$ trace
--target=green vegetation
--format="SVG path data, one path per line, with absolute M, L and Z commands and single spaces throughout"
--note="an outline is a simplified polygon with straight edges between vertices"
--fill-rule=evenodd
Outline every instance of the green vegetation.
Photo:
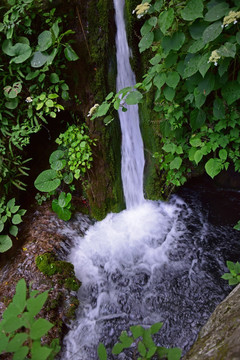
M 147 50 L 151 55 L 150 64 L 142 82 L 135 85 L 135 90 L 128 88 L 122 90 L 116 95 L 110 93 L 105 100 L 96 110 L 92 117 L 104 116 L 106 124 L 113 119 L 111 115 L 105 116 L 108 111 L 118 110 L 120 106 L 126 112 L 124 105 L 120 105 L 118 98 L 120 94 L 128 105 L 144 102 L 145 93 L 154 92 L 153 111 L 158 122 L 158 129 L 162 143 L 162 151 L 154 154 L 154 158 L 158 160 L 158 169 L 166 174 L 165 184 L 181 186 L 193 172 L 205 170 L 209 176 L 213 178 L 221 171 L 228 168 L 231 162 L 236 171 L 240 171 L 239 134 L 240 130 L 238 104 L 240 97 L 240 87 L 238 74 L 239 66 L 239 59 L 238 54 L 240 43 L 237 21 L 240 16 L 238 1 L 223 2 L 196 0 L 189 0 L 186 5 L 179 1 L 168 1 L 158 0 L 154 2 L 142 2 L 142 7 L 136 8 L 139 17 L 145 16 L 147 18 L 141 29 L 141 39 L 139 43 L 139 50 L 141 54 Z
M 124 349 L 128 349 L 134 345 L 134 350 L 133 359 L 144 360 L 151 359 L 157 355 L 158 359 L 179 360 L 181 357 L 181 349 L 177 348 L 168 348 L 157 346 L 152 339 L 152 335 L 156 334 L 162 327 L 163 323 L 159 322 L 152 325 L 150 328 L 146 329 L 139 325 L 129 327 L 132 334 L 130 337 L 126 331 L 122 332 L 119 338 L 120 342 L 116 343 L 112 350 L 112 354 L 117 355 L 123 352 Z M 107 360 L 107 352 L 104 344 L 100 343 L 98 347 L 98 355 L 100 360 Z
M 240 283 L 240 263 L 238 262 L 234 263 L 230 261 L 227 261 L 227 266 L 230 272 L 228 273 L 223 274 L 222 277 L 224 280 L 228 280 L 229 285 L 235 285 L 239 283 Z
M 46 301 L 48 296 L 48 291 L 39 294 L 38 290 L 27 289 L 26 283 L 24 279 L 21 279 L 16 286 L 16 292 L 11 302 L 3 314 L 3 318 L 0 324 L 0 354 L 5 355 L 9 353 L 13 354 L 13 359 L 23 360 L 30 355 L 32 360 L 47 360 L 53 360 L 55 356 L 60 350 L 59 342 L 57 339 L 53 340 L 50 346 L 41 345 L 41 338 L 46 335 L 53 326 L 49 321 L 38 316 Z
M 25 165 L 32 159 L 26 158 L 25 148 L 29 144 L 32 135 L 39 132 L 44 123 L 47 124 L 49 117 L 55 119 L 58 112 L 64 109 L 62 103 L 69 99 L 69 87 L 61 75 L 62 70 L 66 67 L 65 60 L 74 61 L 79 58 L 71 46 L 70 36 L 74 32 L 66 29 L 65 17 L 61 17 L 57 14 L 58 10 L 52 7 L 50 2 L 46 4 L 40 1 L 28 0 L 9 0 L 4 3 L 0 10 L 2 21 L 0 25 L 0 39 L 2 44 L 0 75 L 2 96 L 0 102 L 0 130 L 1 134 L 0 145 L 0 195 L 3 213 L 7 209 L 7 214 L 2 216 L 2 223 L 6 224 L 0 228 L 1 244 L 1 251 L 7 251 L 12 245 L 12 239 L 6 234 L 7 228 L 6 218 L 15 225 L 21 223 L 20 216 L 24 215 L 24 210 L 20 210 L 16 213 L 8 209 L 8 205 L 17 189 L 22 191 L 26 190 L 26 185 L 22 178 L 26 177 L 30 168 Z M 14 238 L 17 234 L 17 228 L 11 226 L 8 233 Z M 17 208 L 13 205 L 13 209 Z
M 80 283 L 76 277 L 74 271 L 74 267 L 70 262 L 56 260 L 56 258 L 54 254 L 50 253 L 45 253 L 36 257 L 35 261 L 37 267 L 41 272 L 47 276 L 52 276 L 56 274 L 60 274 L 59 281 L 66 288 L 71 290 L 76 291 L 80 288 Z

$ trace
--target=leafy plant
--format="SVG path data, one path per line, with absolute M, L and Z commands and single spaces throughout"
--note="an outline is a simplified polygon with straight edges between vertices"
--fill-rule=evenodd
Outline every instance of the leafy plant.
M 35 186 L 39 191 L 48 193 L 54 195 L 55 191 L 59 188 L 61 184 L 68 187 L 70 191 L 73 191 L 72 184 L 74 178 L 78 180 L 81 176 L 82 180 L 87 169 L 90 169 L 92 160 L 93 160 L 92 155 L 91 145 L 95 145 L 95 141 L 90 139 L 89 135 L 87 133 L 87 128 L 84 124 L 79 127 L 75 125 L 69 126 L 65 133 L 59 135 L 55 142 L 59 144 L 59 149 L 53 152 L 49 157 L 49 161 L 51 169 L 45 170 L 39 174 L 34 183 Z M 71 193 L 61 192 L 58 198 L 52 201 L 52 208 L 62 220 L 68 221 L 71 217 L 71 201 L 72 197 Z
M 12 301 L 4 312 L 2 321 L 0 323 L 0 354 L 13 353 L 13 359 L 23 360 L 31 354 L 31 358 L 35 360 L 39 359 L 43 360 L 48 359 L 52 359 L 59 352 L 60 348 L 56 339 L 52 342 L 51 346 L 41 345 L 41 338 L 46 335 L 53 326 L 48 320 L 41 318 L 36 318 L 47 299 L 48 295 L 48 291 L 39 294 L 38 290 L 27 289 L 26 283 L 24 279 L 21 279 L 16 286 L 16 291 Z
M 123 350 L 130 348 L 134 348 L 134 355 L 133 359 L 141 359 L 145 360 L 157 355 L 159 359 L 178 360 L 181 358 L 181 349 L 177 348 L 168 348 L 157 346 L 152 339 L 152 335 L 156 334 L 162 327 L 163 323 L 160 322 L 153 324 L 150 328 L 146 329 L 139 325 L 129 327 L 132 334 L 130 337 L 126 331 L 122 332 L 119 338 L 120 342 L 115 344 L 112 350 L 112 354 L 117 355 L 123 352 Z M 104 344 L 100 343 L 98 347 L 98 355 L 100 360 L 107 360 L 107 352 Z
M 231 273 L 227 273 L 223 274 L 221 278 L 225 279 L 223 280 L 228 280 L 229 285 L 235 285 L 239 283 L 240 283 L 240 263 L 238 262 L 234 263 L 230 261 L 227 261 L 227 266 L 230 272 Z
M 18 231 L 18 226 L 22 221 L 22 217 L 26 212 L 26 210 L 22 209 L 21 210 L 19 205 L 15 205 L 15 198 L 10 199 L 6 204 L 5 197 L 3 197 L 0 201 L 0 253 L 6 252 L 8 250 L 12 247 L 12 240 L 10 236 L 17 237 Z

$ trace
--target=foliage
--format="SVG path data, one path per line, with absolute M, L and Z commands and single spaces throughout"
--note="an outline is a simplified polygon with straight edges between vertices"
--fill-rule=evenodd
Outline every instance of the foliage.
M 234 166 L 236 171 L 240 171 L 239 134 L 240 129 L 238 103 L 240 98 L 239 65 L 238 53 L 240 44 L 240 34 L 237 23 L 240 16 L 238 1 L 220 2 L 213 0 L 190 0 L 184 3 L 179 0 L 171 1 L 158 0 L 151 3 L 150 9 L 145 8 L 144 13 L 148 12 L 149 16 L 141 28 L 141 39 L 139 43 L 140 54 L 147 50 L 151 55 L 149 68 L 143 78 L 143 82 L 135 85 L 136 91 L 127 88 L 119 91 L 127 95 L 124 99 L 126 104 L 142 103 L 144 93 L 153 92 L 153 116 L 157 121 L 163 145 L 163 152 L 154 154 L 158 162 L 159 169 L 165 171 L 167 184 L 182 185 L 186 180 L 188 175 L 198 167 L 204 168 L 208 175 L 213 178 L 221 171 L 228 168 L 231 162 Z M 123 111 L 126 111 L 123 100 L 117 103 L 118 94 L 110 100 L 106 98 L 105 102 L 98 107 L 92 118 L 106 115 L 111 105 L 117 110 L 121 106 Z M 110 117 L 105 118 L 105 122 L 111 121 Z
M 235 229 L 239 231 L 240 231 L 240 221 L 238 221 L 238 223 L 234 226 L 234 230 Z
M 112 350 L 112 354 L 119 355 L 125 349 L 134 347 L 134 355 L 133 359 L 151 359 L 155 355 L 157 355 L 159 359 L 167 358 L 169 360 L 179 360 L 181 356 L 181 349 L 177 348 L 168 348 L 157 346 L 152 339 L 152 335 L 156 334 L 162 327 L 163 323 L 159 322 L 152 325 L 150 328 L 146 329 L 139 325 L 130 327 L 132 335 L 130 337 L 126 331 L 122 332 L 119 339 L 121 341 L 115 344 Z M 105 347 L 101 342 L 98 347 L 98 355 L 100 360 L 107 360 L 107 352 Z
M 51 8 L 51 1 L 47 4 L 32 0 L 8 0 L 1 5 L 0 12 L 1 18 L 0 29 L 1 51 L 0 58 L 1 65 L 0 70 L 1 91 L 0 104 L 0 194 L 5 201 L 1 206 L 5 207 L 15 187 L 21 190 L 26 190 L 26 185 L 21 178 L 27 176 L 30 169 L 26 164 L 32 159 L 26 158 L 25 149 L 30 142 L 31 136 L 39 131 L 44 123 L 48 121 L 47 117 L 56 118 L 57 112 L 63 110 L 63 102 L 69 99 L 69 87 L 61 76 L 62 69 L 66 67 L 64 59 L 73 62 L 79 58 L 71 47 L 69 37 L 75 32 L 65 29 L 64 17 L 57 16 L 57 8 Z M 11 245 L 9 236 L 4 241 Z
M 52 343 L 50 346 L 41 346 L 41 338 L 46 335 L 53 326 L 48 320 L 38 317 L 36 320 L 36 316 L 38 315 L 47 299 L 48 295 L 48 290 L 40 294 L 38 290 L 27 289 L 26 283 L 24 279 L 21 279 L 16 286 L 16 291 L 12 301 L 4 312 L 2 321 L 0 323 L 0 354 L 13 353 L 13 359 L 23 360 L 31 354 L 31 359 L 38 360 L 53 359 L 55 355 L 59 352 L 60 348 L 56 339 Z
M 16 237 L 18 233 L 18 226 L 22 221 L 22 217 L 26 212 L 26 210 L 22 209 L 20 209 L 20 206 L 15 204 L 16 199 L 14 198 L 10 199 L 6 204 L 5 197 L 4 197 L 0 199 L 0 253 L 6 252 L 8 250 L 12 247 L 12 241 L 10 236 L 9 235 Z
M 81 177 L 82 181 L 86 171 L 86 169 L 90 169 L 92 160 L 93 160 L 91 146 L 95 144 L 95 140 L 91 140 L 87 132 L 88 127 L 84 124 L 80 126 L 75 125 L 69 126 L 65 133 L 60 134 L 56 141 L 59 145 L 59 149 L 53 152 L 49 157 L 49 161 L 51 169 L 45 170 L 39 174 L 34 183 L 37 190 L 54 195 L 55 191 L 63 184 L 69 187 L 70 191 L 74 190 L 71 185 L 75 177 L 77 180 Z M 61 192 L 58 198 L 52 201 L 52 208 L 54 212 L 56 212 L 60 219 L 67 221 L 71 218 L 71 201 L 72 197 L 71 193 Z M 39 201 L 44 200 L 40 196 Z M 47 200 L 48 195 L 44 196 Z
M 240 283 L 240 263 L 238 262 L 234 263 L 230 261 L 227 261 L 227 266 L 230 272 L 231 273 L 226 273 L 222 275 L 222 277 L 224 280 L 228 280 L 230 286 L 231 285 L 235 285 L 239 283 Z

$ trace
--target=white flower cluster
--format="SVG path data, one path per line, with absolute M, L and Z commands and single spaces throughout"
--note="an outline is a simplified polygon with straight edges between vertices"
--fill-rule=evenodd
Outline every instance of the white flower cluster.
M 91 107 L 87 116 L 87 117 L 91 117 L 97 109 L 99 106 L 99 104 L 95 104 L 92 108 Z
M 236 12 L 234 11 L 230 11 L 228 15 L 224 17 L 222 27 L 226 27 L 230 24 L 232 24 L 230 23 L 236 24 L 238 19 L 240 18 L 240 11 Z
M 213 50 L 215 51 L 212 51 L 211 56 L 209 58 L 208 63 L 213 62 L 216 67 L 218 64 L 218 60 L 222 57 L 218 54 L 217 50 Z
M 30 96 L 28 97 L 24 100 L 28 103 L 32 102 L 33 100 Z
M 150 7 L 150 4 L 147 2 L 145 2 L 145 3 L 137 5 L 138 6 L 134 9 L 136 10 L 133 10 L 132 14 L 134 14 L 136 11 L 137 18 L 140 18 L 145 15 Z

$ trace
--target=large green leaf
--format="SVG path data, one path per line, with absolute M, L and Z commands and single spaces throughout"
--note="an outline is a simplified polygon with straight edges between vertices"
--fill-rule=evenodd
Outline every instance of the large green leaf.
M 166 84 L 170 87 L 175 89 L 178 84 L 180 80 L 180 77 L 178 73 L 179 72 L 173 71 L 169 73 L 166 79 Z
M 189 30 L 191 37 L 195 40 L 200 40 L 202 37 L 204 31 L 208 26 L 209 25 L 205 22 L 199 19 L 195 21 L 194 22 L 189 28 Z
M 180 157 L 176 157 L 171 161 L 170 165 L 170 169 L 179 169 L 182 163 L 182 158 Z
M 184 8 L 181 12 L 181 15 L 184 20 L 191 21 L 195 20 L 195 19 L 203 17 L 203 0 L 189 0 Z
M 203 40 L 201 39 L 198 40 L 193 42 L 189 48 L 188 51 L 189 53 L 193 53 L 193 54 L 198 52 L 200 50 L 205 47 L 205 44 Z
M 220 21 L 216 21 L 218 22 L 215 22 L 206 28 L 203 33 L 203 40 L 206 44 L 216 39 L 221 33 L 223 29 L 222 26 L 222 22 Z
M 49 57 L 47 53 L 43 53 L 40 51 L 38 51 L 33 54 L 33 57 L 31 61 L 31 66 L 35 68 L 38 68 L 43 66 L 47 61 Z
M 48 291 L 46 291 L 42 293 L 35 297 L 29 298 L 26 303 L 27 305 L 27 309 L 31 315 L 33 317 L 37 315 L 39 313 L 47 299 L 48 295 Z
M 228 105 L 230 105 L 240 98 L 240 84 L 236 81 L 232 81 L 234 82 L 229 82 L 222 88 L 221 92 L 223 97 L 226 101 Z
M 195 74 L 198 70 L 199 66 L 199 62 L 201 58 L 201 56 L 199 55 L 195 55 L 191 56 L 191 57 L 187 55 L 184 62 L 184 69 L 183 78 L 186 78 L 191 76 Z
M 218 54 L 223 57 L 230 57 L 234 58 L 236 54 L 236 45 L 229 42 L 227 42 L 221 46 L 217 51 Z
M 190 115 L 190 123 L 193 131 L 195 131 L 203 126 L 206 120 L 206 113 L 201 109 L 196 109 L 192 111 Z
M 6 252 L 8 250 L 12 247 L 12 242 L 11 238 L 7 235 L 0 235 L 0 253 Z
M 165 53 L 167 53 L 171 50 L 173 50 L 177 51 L 181 48 L 185 41 L 185 36 L 183 32 L 176 32 L 172 35 L 174 36 L 165 36 L 162 40 L 161 45 Z
M 168 101 L 172 101 L 174 98 L 175 94 L 175 90 L 172 88 L 168 86 L 166 86 L 163 91 L 165 97 Z
M 125 100 L 126 104 L 131 105 L 137 104 L 142 100 L 143 96 L 140 92 L 136 90 L 137 91 L 133 91 L 128 94 Z
M 158 21 L 158 24 L 163 34 L 165 34 L 172 24 L 174 19 L 174 12 L 173 8 L 169 8 L 169 9 L 164 11 L 160 13 Z
M 57 189 L 60 184 L 61 184 L 61 180 L 58 177 L 58 173 L 54 170 L 46 170 L 41 173 L 40 174 L 35 181 L 34 184 L 37 189 L 38 190 L 44 192 L 51 192 Z
M 16 286 L 16 290 L 15 294 L 13 298 L 13 302 L 19 310 L 19 312 L 23 312 L 24 309 L 26 305 L 26 301 L 27 291 L 26 281 L 24 279 L 20 279 L 22 280 L 19 280 Z
M 100 360 L 107 360 L 107 352 L 105 347 L 103 343 L 100 343 L 98 346 L 97 352 Z
M 52 33 L 50 31 L 46 30 L 45 29 L 38 37 L 38 41 L 39 49 L 40 51 L 44 51 L 48 49 L 52 44 Z
M 2 48 L 3 52 L 9 56 L 14 57 L 10 62 L 21 63 L 25 61 L 31 56 L 32 52 L 31 48 L 28 44 L 19 42 L 14 45 L 13 46 L 11 40 L 5 40 L 3 43 Z
M 47 333 L 53 326 L 50 322 L 45 319 L 39 318 L 41 319 L 37 319 L 33 325 L 31 327 L 30 331 L 30 335 L 31 339 L 36 340 L 40 339 L 43 335 L 46 335 Z
M 143 36 L 139 43 L 139 51 L 142 52 L 149 48 L 152 44 L 154 39 L 154 34 L 153 32 L 149 32 Z
M 212 64 L 208 62 L 208 60 L 210 55 L 210 54 L 208 53 L 204 54 L 204 55 L 200 57 L 200 59 L 198 63 L 198 69 L 202 76 L 203 77 L 204 77 L 211 65 Z
M 205 77 L 199 82 L 198 87 L 199 92 L 206 96 L 210 94 L 214 88 L 215 82 L 215 76 L 214 74 L 209 72 L 210 73 L 207 73 Z
M 204 18 L 205 21 L 209 21 L 210 22 L 218 20 L 225 16 L 228 13 L 229 9 L 229 4 L 226 3 L 226 2 L 222 2 L 218 4 L 217 3 L 214 7 L 213 5 L 206 14 Z
M 221 164 L 221 160 L 216 158 L 211 158 L 205 165 L 205 169 L 208 175 L 212 178 L 213 178 L 221 172 L 222 168 Z
M 225 108 L 223 100 L 222 100 L 219 98 L 218 98 L 214 100 L 213 107 L 213 114 L 216 119 L 225 119 Z

